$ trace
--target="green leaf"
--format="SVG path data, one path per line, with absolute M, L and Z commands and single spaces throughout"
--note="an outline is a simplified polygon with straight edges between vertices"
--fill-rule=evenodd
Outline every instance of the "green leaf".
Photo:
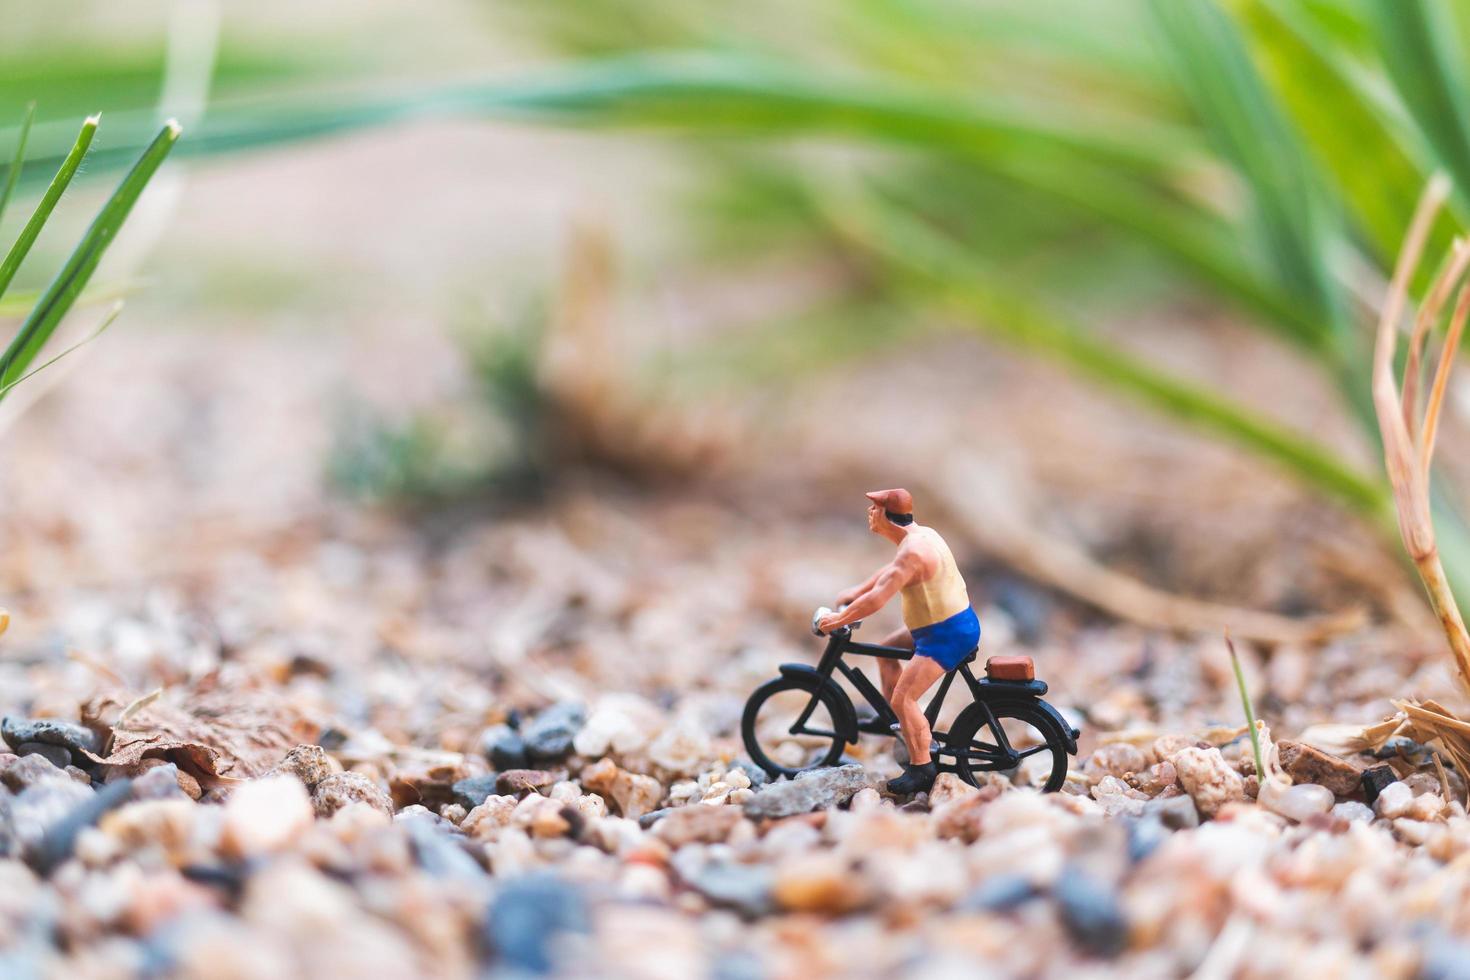
M 1081 111 L 1044 113 L 991 98 L 964 96 L 886 79 L 834 75 L 747 57 L 693 54 L 660 54 L 595 61 L 550 70 L 525 80 L 474 83 L 347 105 L 291 108 L 277 102 L 261 112 L 240 105 L 215 105 L 203 125 L 179 151 L 189 155 L 215 154 L 340 133 L 417 118 L 470 115 L 594 126 L 628 126 L 779 137 L 794 135 L 838 136 L 984 158 L 1028 150 L 1108 161 L 1133 171 L 1160 173 L 1195 154 L 1198 146 L 1189 135 L 1165 123 L 1134 117 L 1119 119 Z M 110 166 L 138 149 L 125 141 L 93 153 L 94 166 Z M 26 166 L 28 176 L 43 160 Z
M 1258 63 L 1304 138 L 1321 173 L 1331 177 L 1377 259 L 1388 268 L 1397 255 L 1420 192 L 1434 167 L 1409 152 L 1402 137 L 1402 120 L 1388 118 L 1381 97 L 1371 91 L 1363 71 L 1345 59 L 1342 47 L 1295 4 L 1276 0 L 1235 0 L 1229 6 L 1247 33 Z M 1447 251 L 1454 233 L 1454 220 L 1446 213 L 1437 224 L 1431 254 Z
M 920 299 L 938 296 L 965 315 L 965 321 L 1008 343 L 1065 363 L 1083 376 L 1129 396 L 1167 416 L 1225 437 L 1271 460 L 1303 481 L 1378 521 L 1392 520 L 1392 505 L 1386 487 L 1344 464 L 1331 450 L 1221 396 L 1174 377 L 1106 343 L 1090 337 L 1041 304 L 1007 289 L 1005 276 L 983 268 L 920 223 L 874 201 L 845 196 L 827 209 L 833 221 L 857 244 L 880 257 L 917 287 Z
M 102 208 L 76 248 L 0 358 L 0 386 L 5 386 L 21 377 L 53 333 L 95 270 L 103 255 L 139 197 L 179 137 L 180 131 L 176 123 L 170 121 L 161 130 Z
M 1453 179 L 1461 204 L 1470 201 L 1470 103 L 1463 63 L 1467 53 L 1460 41 L 1455 23 L 1439 0 L 1367 0 L 1383 61 L 1402 100 L 1445 169 Z
M 11 162 L 7 170 L 3 187 L 0 187 L 0 219 L 3 219 L 4 212 L 13 193 L 23 168 L 26 145 L 34 119 L 36 108 L 35 102 L 30 102 L 27 106 L 20 125 L 16 141 L 16 148 Z
M 98 124 L 98 116 L 93 116 L 86 119 L 71 151 L 63 161 L 44 195 L 4 259 L 0 263 L 0 297 L 4 295 L 20 266 L 75 174 L 91 143 Z
M 1213 141 L 1240 173 L 1250 191 L 1255 218 L 1271 262 L 1271 272 L 1284 292 L 1298 299 L 1319 322 L 1324 343 L 1332 336 L 1345 346 L 1356 333 L 1329 272 L 1327 257 L 1338 238 L 1332 211 L 1318 189 L 1318 181 L 1295 134 L 1252 65 L 1236 27 L 1211 0 L 1150 0 L 1150 8 L 1175 65 L 1177 78 Z

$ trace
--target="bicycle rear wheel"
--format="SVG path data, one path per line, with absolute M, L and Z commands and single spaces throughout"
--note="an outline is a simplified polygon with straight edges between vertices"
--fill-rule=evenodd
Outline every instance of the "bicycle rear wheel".
M 742 738 L 752 761 L 773 777 L 793 776 L 802 770 L 834 765 L 840 759 L 845 743 L 838 731 L 837 719 L 842 717 L 833 692 L 825 687 L 814 688 L 809 682 L 784 676 L 766 683 L 753 692 L 746 704 L 742 720 Z
M 956 771 L 968 784 L 977 785 L 979 773 L 999 772 L 1015 785 L 1032 787 L 1048 793 L 1059 790 L 1065 781 L 1068 767 L 1067 738 L 1056 721 L 1033 700 L 1003 700 L 991 703 L 976 702 L 964 710 L 951 728 L 945 743 L 956 759 Z

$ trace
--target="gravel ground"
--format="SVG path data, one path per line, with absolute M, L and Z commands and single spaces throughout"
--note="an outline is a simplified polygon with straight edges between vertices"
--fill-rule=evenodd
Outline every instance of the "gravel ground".
M 1028 652 L 1083 740 L 1065 789 L 1049 796 L 997 775 L 972 787 L 946 775 L 929 795 L 896 800 L 881 791 L 896 767 L 886 748 L 866 740 L 849 750 L 854 763 L 774 785 L 744 759 L 737 729 L 743 699 L 782 662 L 813 662 L 820 644 L 803 630 L 808 612 L 883 556 L 825 488 L 792 513 L 751 500 L 780 479 L 751 472 L 720 485 L 640 493 L 604 478 L 569 478 L 537 506 L 410 518 L 348 505 L 323 492 L 319 463 L 329 435 L 313 408 L 337 363 L 331 345 L 293 352 L 267 398 L 238 399 L 254 372 L 281 367 L 276 340 L 210 337 L 211 371 L 199 374 L 199 338 L 124 339 L 10 434 L 13 465 L 0 472 L 0 584 L 14 622 L 0 646 L 6 754 L 0 754 L 0 975 L 22 977 L 527 975 L 643 977 L 998 976 L 1461 976 L 1470 960 L 1465 903 L 1470 830 L 1459 773 L 1439 775 L 1424 747 L 1396 742 L 1378 756 L 1313 750 L 1341 736 L 1321 724 L 1376 721 L 1401 692 L 1456 700 L 1436 647 L 1378 627 L 1315 649 L 1242 650 L 1258 706 L 1276 736 L 1272 777 L 1261 790 L 1223 645 L 1109 624 L 976 558 L 969 573 L 986 631 L 983 654 Z

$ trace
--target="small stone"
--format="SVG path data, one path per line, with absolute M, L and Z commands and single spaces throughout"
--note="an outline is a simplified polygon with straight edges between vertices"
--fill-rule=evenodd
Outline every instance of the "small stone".
M 1442 816 L 1445 809 L 1445 800 L 1437 793 L 1424 793 L 1414 797 L 1405 816 L 1420 821 L 1433 821 L 1438 819 Z
M 773 911 L 773 873 L 769 867 L 729 863 L 716 863 L 704 867 L 692 876 L 685 878 L 686 883 L 713 905 L 731 909 L 749 919 L 759 918 Z
M 952 801 L 978 796 L 979 789 L 963 781 L 957 774 L 946 772 L 938 775 L 932 788 L 929 793 L 929 804 L 932 809 Z
M 188 799 L 179 779 L 180 772 L 176 764 L 166 763 L 159 766 L 151 767 L 132 781 L 132 799 L 138 801 L 176 799 Z
M 1384 819 L 1393 819 L 1407 815 L 1414 798 L 1411 788 L 1402 782 L 1396 781 L 1384 787 L 1378 794 L 1374 804 L 1375 812 Z
M 1359 766 L 1304 743 L 1282 739 L 1277 742 L 1281 765 L 1296 784 L 1317 784 L 1325 787 L 1336 796 L 1350 796 L 1358 790 L 1361 784 L 1362 772 Z
M 481 804 L 490 796 L 497 792 L 497 778 L 494 773 L 466 778 L 455 783 L 452 788 L 455 802 L 468 810 L 472 810 Z
M 330 817 L 338 811 L 355 803 L 364 804 L 391 816 L 393 812 L 392 802 L 378 783 L 362 773 L 349 772 L 333 773 L 323 778 L 315 787 L 311 800 L 315 813 L 322 817 Z
M 654 835 L 675 849 L 690 843 L 723 843 L 733 830 L 745 817 L 739 807 L 692 805 L 673 810 L 653 828 Z
M 234 791 L 225 805 L 221 825 L 220 848 L 226 855 L 238 858 L 250 857 L 280 849 L 292 841 L 313 822 L 314 814 L 311 800 L 302 784 L 296 779 L 285 776 L 272 776 L 246 782 Z
M 1127 776 L 1125 780 L 1128 785 L 1149 797 L 1156 797 L 1170 790 L 1177 790 L 1178 782 L 1178 774 L 1172 763 L 1166 760 L 1153 765 Z
M 457 756 L 445 761 L 427 766 L 398 772 L 389 782 L 389 792 L 395 804 L 401 807 L 418 804 L 434 810 L 454 801 L 453 785 L 471 775 L 468 767 Z
M 801 772 L 794 780 L 773 784 L 745 804 L 745 813 L 754 819 L 769 819 L 785 817 L 839 805 L 846 802 L 861 789 L 875 786 L 878 778 L 859 765 L 847 765 Z
M 497 725 L 486 729 L 482 734 L 480 740 L 481 751 L 497 770 L 524 769 L 529 765 L 526 746 L 520 734 L 508 725 Z
M 1148 759 L 1140 749 L 1126 742 L 1120 742 L 1102 746 L 1095 750 L 1083 765 L 1083 774 L 1090 783 L 1097 783 L 1102 777 L 1110 775 L 1121 779 L 1144 770 L 1148 765 Z
M 541 770 L 515 769 L 499 773 L 495 781 L 495 788 L 499 794 L 520 796 L 530 792 L 547 790 L 553 785 L 565 777 L 566 773 Z
M 1191 829 L 1199 826 L 1200 816 L 1192 797 L 1185 795 L 1155 799 L 1145 804 L 1144 815 L 1158 819 L 1162 826 L 1168 829 L 1175 830 Z
M 750 788 L 759 790 L 769 784 L 771 780 L 769 774 L 749 760 L 741 758 L 732 763 L 732 770 L 737 769 L 747 776 Z
M 27 860 L 39 873 L 48 874 L 71 856 L 81 833 L 94 825 L 106 814 L 127 801 L 132 788 L 130 780 L 123 779 L 108 785 L 98 792 L 82 789 L 87 796 L 60 819 L 50 824 L 41 839 L 28 849 Z M 28 794 L 52 792 L 53 787 L 43 785 L 27 790 Z
M 777 870 L 772 895 L 778 907 L 788 911 L 832 915 L 841 915 L 861 909 L 872 902 L 874 894 L 864 879 L 850 868 L 845 860 L 830 852 L 818 852 L 803 855 L 781 863 Z
M 461 829 L 468 834 L 482 840 L 493 840 L 502 828 L 509 826 L 518 802 L 515 796 L 494 795 L 486 798 L 484 802 L 470 811 L 461 823 Z
M 1226 761 L 1219 749 L 1186 748 L 1176 753 L 1170 760 L 1177 771 L 1180 783 L 1192 799 L 1202 816 L 1212 817 L 1228 803 L 1244 799 L 1244 780 Z
M 1366 802 L 1370 806 L 1374 805 L 1381 792 L 1390 785 L 1398 781 L 1398 776 L 1391 766 L 1383 765 L 1369 768 L 1363 771 L 1360 778 L 1360 782 Z
M 1053 888 L 1053 894 L 1063 923 L 1072 939 L 1087 952 L 1111 959 L 1121 953 L 1127 945 L 1128 925 L 1116 889 L 1096 877 L 1068 864 L 1064 867 Z
M 959 903 L 959 910 L 969 912 L 998 912 L 1011 910 L 1035 898 L 1040 894 L 1032 880 L 1020 874 L 1006 873 L 989 877 Z
M 540 712 L 531 723 L 523 727 L 520 736 L 524 743 L 527 758 L 531 764 L 542 764 L 559 761 L 571 753 L 575 736 L 586 722 L 586 710 L 584 705 L 578 702 L 566 701 L 554 705 Z
M 529 794 L 520 801 L 512 816 L 513 823 L 526 829 L 533 837 L 550 838 L 566 836 L 573 829 L 571 823 L 563 815 L 564 803 L 534 793 Z
M 332 765 L 322 746 L 302 744 L 291 749 L 277 766 L 274 772 L 292 775 L 301 781 L 309 791 L 314 790 L 319 783 L 334 772 Z
M 655 739 L 648 749 L 649 758 L 658 766 L 675 775 L 694 776 L 699 772 L 702 765 L 712 754 L 708 736 L 700 727 L 688 722 L 682 722 L 668 728 Z
M 19 754 L 24 755 L 19 750 L 20 745 L 37 743 L 59 747 L 82 758 L 83 751 L 96 753 L 100 747 L 97 735 L 89 729 L 77 724 L 56 719 L 39 719 L 27 720 L 7 716 L 0 720 L 0 737 Z
M 484 878 L 484 870 L 466 848 L 467 839 L 447 821 L 432 816 L 395 821 L 408 831 L 417 865 L 434 877 L 466 880 L 478 883 Z
M 509 970 L 542 976 L 552 973 L 556 965 L 553 958 L 554 945 L 559 935 L 569 932 L 590 932 L 591 916 L 585 900 L 579 890 L 558 877 L 546 874 L 534 874 L 510 880 L 502 887 L 492 903 L 484 927 L 486 944 L 499 964 Z
M 18 847 L 28 854 L 33 853 L 46 835 L 59 825 L 72 813 L 92 800 L 96 794 L 90 789 L 72 780 L 37 756 L 22 759 L 34 758 L 60 777 L 37 781 L 23 791 L 10 802 L 10 819 L 8 823 Z
M 440 809 L 439 813 L 442 818 L 453 824 L 458 825 L 464 820 L 469 810 L 461 804 L 455 803 L 446 805 Z
M 1127 821 L 1127 845 L 1129 861 L 1135 863 L 1145 860 L 1168 838 L 1170 831 L 1164 827 L 1161 820 L 1153 816 Z
M 602 795 L 618 807 L 621 816 L 630 819 L 635 819 L 659 807 L 664 795 L 663 787 L 657 780 L 645 775 L 630 773 L 619 768 L 610 759 L 603 759 L 583 771 L 581 781 L 588 790 Z
M 64 769 L 70 765 L 72 757 L 70 751 L 63 747 L 36 742 L 26 742 L 14 747 L 20 757 L 41 756 L 58 769 Z
M 1333 791 L 1325 786 L 1309 783 L 1303 783 L 1285 788 L 1282 792 L 1268 794 L 1264 790 L 1260 795 L 1260 802 L 1270 810 L 1297 822 L 1302 822 L 1313 816 L 1326 813 L 1334 806 L 1335 798 Z
M 1335 805 L 1330 812 L 1333 817 L 1352 822 L 1368 823 L 1372 821 L 1374 814 L 1371 807 L 1363 803 L 1355 801 L 1345 801 Z

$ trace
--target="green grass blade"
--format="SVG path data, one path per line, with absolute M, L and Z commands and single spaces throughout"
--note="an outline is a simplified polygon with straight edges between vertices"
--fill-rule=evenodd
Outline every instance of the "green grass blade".
M 1438 0 L 1368 0 L 1368 7 L 1385 66 L 1406 107 L 1455 184 L 1461 204 L 1470 199 L 1470 100 L 1463 63 L 1467 53 L 1459 42 L 1455 22 Z
M 1237 29 L 1212 0 L 1150 0 L 1149 6 L 1176 69 L 1176 76 L 1200 119 L 1225 157 L 1234 164 L 1249 188 L 1257 222 L 1270 259 L 1271 270 L 1284 292 L 1295 297 L 1320 321 L 1319 331 L 1345 345 L 1356 335 L 1328 269 L 1327 257 L 1337 237 L 1329 204 L 1317 190 L 1319 184 L 1296 136 L 1251 62 Z
M 1385 269 L 1392 266 L 1422 187 L 1436 168 L 1412 152 L 1401 135 L 1403 120 L 1384 107 L 1382 95 L 1371 91 L 1363 71 L 1347 61 L 1340 45 L 1296 4 L 1271 0 L 1237 0 L 1229 5 L 1248 37 L 1256 60 L 1303 138 L 1320 172 L 1332 179 L 1368 245 Z M 1447 252 L 1454 233 L 1454 221 L 1447 213 L 1438 221 L 1430 254 Z M 1426 285 L 1432 270 L 1422 270 Z
M 1174 126 L 1143 118 L 1114 119 L 1076 112 L 1064 116 L 1015 106 L 994 98 L 972 97 L 869 76 L 838 76 L 765 60 L 726 55 L 660 54 L 602 60 L 553 69 L 528 79 L 475 83 L 347 105 L 292 108 L 274 104 L 267 111 L 219 104 L 179 152 L 193 156 L 224 153 L 341 133 L 411 119 L 449 115 L 471 115 L 590 126 L 615 126 L 783 137 L 793 135 L 835 136 L 986 158 L 1025 151 L 1053 153 L 1107 161 L 1131 171 L 1160 174 L 1198 154 L 1197 140 Z M 125 141 L 93 153 L 93 166 L 114 166 L 138 148 Z M 26 175 L 48 161 L 43 157 L 27 165 Z
M 120 314 L 124 305 L 122 301 L 117 301 L 96 328 L 85 337 L 13 381 L 0 387 L 0 397 L 16 386 L 46 370 L 76 351 L 96 340 L 110 327 Z
M 1258 781 L 1264 782 L 1266 775 L 1253 706 L 1236 649 L 1227 631 L 1225 639 L 1244 712 L 1251 742 Z
M 71 150 L 57 171 L 44 195 L 9 251 L 0 263 L 0 297 L 3 297 L 23 261 L 78 169 L 90 146 L 100 118 L 95 115 L 86 119 Z
M 1379 521 L 1392 518 L 1391 504 L 1385 486 L 1343 464 L 1336 454 L 1245 407 L 1161 371 L 1108 344 L 1090 337 L 1034 300 L 1008 291 L 1002 275 L 990 275 L 929 229 L 890 208 L 845 197 L 827 209 L 835 224 L 865 251 L 878 254 L 916 288 L 919 298 L 937 297 L 964 315 L 966 321 L 1009 343 L 1064 363 L 1081 375 L 1132 398 L 1165 415 L 1229 439 L 1278 464 L 1306 484 L 1326 492 L 1348 506 Z
M 0 359 L 0 386 L 5 386 L 21 377 L 53 333 L 84 287 L 133 206 L 177 140 L 180 132 L 177 124 L 170 122 L 164 126 L 100 211 L 67 262 L 52 282 Z
M 33 101 L 28 103 L 17 134 L 16 147 L 12 160 L 7 170 L 4 184 L 0 188 L 0 220 L 2 220 L 7 206 L 20 177 L 25 160 L 26 145 L 35 116 L 36 105 Z

